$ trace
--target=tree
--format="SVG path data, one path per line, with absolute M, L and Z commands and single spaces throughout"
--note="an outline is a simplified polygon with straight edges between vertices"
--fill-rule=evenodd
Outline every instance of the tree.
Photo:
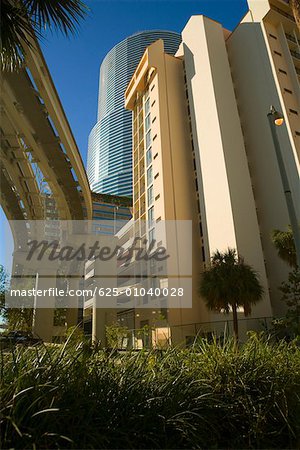
M 32 331 L 33 315 L 33 308 L 8 308 L 5 315 L 7 322 L 7 330 L 10 331 L 28 331 L 28 332 Z
M 291 7 L 295 20 L 299 30 L 300 30 L 300 0 L 290 0 L 289 3 Z
M 282 300 L 285 302 L 288 308 L 285 318 L 285 322 L 287 327 L 292 331 L 293 335 L 300 335 L 300 273 L 299 269 L 295 269 L 289 273 L 288 281 L 282 283 L 279 289 L 283 294 Z
M 289 266 L 294 269 L 289 273 L 288 280 L 281 283 L 280 290 L 283 294 L 281 300 L 285 302 L 288 308 L 285 316 L 282 320 L 282 324 L 286 329 L 291 331 L 295 335 L 300 335 L 300 269 L 298 266 L 294 239 L 291 227 L 289 225 L 288 231 L 274 230 L 272 233 L 272 241 L 276 248 L 279 256 L 283 261 L 287 262 Z
M 85 15 L 88 9 L 86 5 L 80 0 L 1 0 L 1 65 L 4 70 L 15 70 L 21 66 L 25 56 L 25 46 L 33 47 L 32 43 L 42 36 L 42 31 L 53 28 L 60 31 L 67 36 L 74 33 L 79 22 Z
M 27 331 L 31 331 L 32 327 L 33 315 L 33 308 L 27 307 L 16 307 L 14 308 L 5 306 L 5 295 L 9 288 L 10 282 L 9 277 L 4 267 L 0 264 L 0 314 L 5 321 L 7 325 L 7 329 L 10 331 L 17 330 Z M 25 289 L 28 289 L 32 288 L 32 281 L 27 281 L 21 286 Z M 24 304 L 28 302 L 23 298 Z M 31 301 L 29 298 L 28 300 L 30 303 Z
M 4 315 L 5 311 L 5 294 L 8 288 L 9 282 L 9 278 L 7 273 L 3 265 L 0 265 L 0 315 Z
M 236 249 L 229 249 L 223 253 L 216 250 L 211 259 L 211 267 L 203 273 L 200 288 L 200 294 L 205 298 L 207 308 L 218 312 L 228 312 L 232 311 L 235 340 L 238 341 L 238 328 L 237 309 L 241 306 L 244 310 L 245 317 L 251 314 L 251 306 L 255 304 L 261 300 L 263 296 L 263 289 L 260 283 L 257 275 L 253 268 L 245 263 L 242 257 L 237 255 Z
M 294 240 L 293 233 L 291 227 L 289 226 L 287 231 L 282 231 L 277 229 L 272 231 L 271 238 L 273 243 L 278 252 L 278 256 L 284 261 L 288 263 L 291 267 L 296 268 L 297 266 L 296 250 Z

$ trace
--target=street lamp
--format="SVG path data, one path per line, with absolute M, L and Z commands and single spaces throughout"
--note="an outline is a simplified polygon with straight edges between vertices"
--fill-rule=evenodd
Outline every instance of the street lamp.
M 300 230 L 299 225 L 297 219 L 291 191 L 283 159 L 279 142 L 276 128 L 284 123 L 284 118 L 282 114 L 275 110 L 274 106 L 271 106 L 270 112 L 268 113 L 268 117 L 271 131 L 276 154 L 279 169 L 280 173 L 285 196 L 292 230 L 294 238 L 296 253 L 296 258 L 298 267 L 300 268 Z
M 276 126 L 281 126 L 284 122 L 284 118 L 282 114 L 275 110 L 274 106 L 271 106 L 269 115 L 270 114 L 271 115 Z
M 116 225 L 117 217 L 117 212 L 119 208 L 119 206 L 114 205 L 114 220 L 113 218 L 114 222 L 114 235 L 116 235 L 117 223 Z

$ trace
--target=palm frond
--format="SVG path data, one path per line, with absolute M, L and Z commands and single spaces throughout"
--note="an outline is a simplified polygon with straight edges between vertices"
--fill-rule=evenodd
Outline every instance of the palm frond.
M 9 71 L 17 69 L 21 67 L 24 56 L 24 44 L 30 46 L 30 38 L 34 38 L 34 31 L 32 27 L 30 18 L 28 16 L 27 11 L 22 2 L 15 2 L 13 3 L 9 0 L 1 0 L 1 66 L 3 70 L 9 70 Z
M 54 28 L 62 32 L 66 35 L 75 32 L 80 20 L 84 17 L 88 10 L 87 6 L 80 0 L 1 0 L 1 63 L 2 69 L 10 71 L 17 70 L 22 66 L 25 56 L 24 46 L 28 46 L 32 49 L 34 40 L 41 37 L 41 32 L 46 29 Z
M 273 243 L 277 251 L 279 257 L 290 265 L 291 267 L 296 268 L 297 266 L 296 252 L 293 234 L 290 226 L 287 231 L 282 231 L 277 229 L 272 232 L 271 237 Z
M 80 20 L 86 15 L 88 8 L 81 0 L 23 0 L 29 16 L 31 17 L 35 29 L 39 31 L 43 29 L 50 28 L 52 26 L 67 35 L 75 32 Z
M 210 268 L 203 273 L 199 290 L 200 295 L 204 298 L 208 309 L 212 310 L 229 312 L 233 305 L 244 307 L 245 314 L 249 314 L 251 310 L 251 305 L 255 304 L 261 300 L 263 296 L 263 289 L 259 281 L 258 275 L 251 266 L 245 264 L 244 259 L 238 255 L 235 249 L 229 249 L 224 253 L 217 251 L 212 257 L 212 264 Z

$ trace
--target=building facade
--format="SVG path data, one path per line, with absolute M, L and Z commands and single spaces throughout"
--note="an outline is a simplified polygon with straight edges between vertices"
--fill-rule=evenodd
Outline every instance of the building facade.
M 145 220 L 147 233 L 156 233 L 149 225 L 161 220 L 191 220 L 193 224 L 193 305 L 189 312 L 184 309 L 169 311 L 167 319 L 171 328 L 180 325 L 182 329 L 182 340 L 188 340 L 192 323 L 217 322 L 221 316 L 208 312 L 196 289 L 199 284 L 199 275 L 216 250 L 224 251 L 229 247 L 234 248 L 257 272 L 264 289 L 264 299 L 252 309 L 252 318 L 258 319 L 282 315 L 284 311 L 280 299 L 279 285 L 287 276 L 288 268 L 278 257 L 271 241 L 271 234 L 274 229 L 286 229 L 289 219 L 273 141 L 267 115 L 272 104 L 284 115 L 285 125 L 277 130 L 299 222 L 300 217 L 299 148 L 299 116 L 300 112 L 299 93 L 299 32 L 287 2 L 276 0 L 256 2 L 250 0 L 248 13 L 232 33 L 223 29 L 222 25 L 201 15 L 191 17 L 182 33 L 182 43 L 175 57 L 165 54 L 162 41 L 152 44 L 145 52 L 125 92 L 125 106 L 133 112 L 133 215 L 136 220 Z M 135 327 L 150 319 L 145 311 L 136 311 Z M 256 328 L 249 320 L 250 329 Z
M 125 106 L 133 111 L 133 217 L 139 227 L 139 236 L 149 240 L 156 239 L 158 246 L 157 228 L 167 221 L 191 221 L 193 246 L 191 279 L 194 290 L 185 295 L 192 295 L 194 300 L 192 308 L 167 308 L 165 316 L 167 323 L 175 326 L 194 322 L 194 317 L 201 317 L 204 322 L 209 318 L 203 302 L 198 301 L 199 276 L 203 266 L 203 257 L 197 213 L 197 196 L 195 183 L 191 175 L 193 171 L 192 145 L 190 137 L 187 106 L 184 83 L 183 61 L 165 53 L 163 41 L 159 40 L 147 48 L 126 91 L 125 98 Z M 136 326 L 151 325 L 153 317 L 157 315 L 157 311 L 146 308 L 137 310 Z M 172 226 L 172 233 L 165 232 L 163 245 L 167 248 L 172 246 L 173 254 L 177 251 L 171 243 L 181 241 L 180 230 Z M 156 283 L 154 287 L 182 287 L 182 280 L 170 279 L 164 274 L 155 278 Z M 175 258 L 180 259 L 179 253 Z
M 271 231 L 275 229 L 285 230 L 290 222 L 276 155 L 267 116 L 271 104 L 284 115 L 284 125 L 277 127 L 277 133 L 298 219 L 300 223 L 300 57 L 300 33 L 288 3 L 282 0 L 266 0 L 258 2 L 249 0 L 249 12 L 226 41 L 228 55 L 243 134 L 246 152 L 256 206 L 258 221 L 274 315 L 281 316 L 284 312 L 285 303 L 280 301 L 282 294 L 278 288 L 281 282 L 287 279 L 289 268 L 286 263 L 280 260 L 270 238 Z
M 118 44 L 107 54 L 102 63 L 100 69 L 98 111 L 97 122 L 89 135 L 87 169 L 89 181 L 92 191 L 108 194 L 126 196 L 132 196 L 132 136 L 131 132 L 132 124 L 132 113 L 124 109 L 124 92 L 141 57 L 147 46 L 160 38 L 164 40 L 166 53 L 175 54 L 180 43 L 180 34 L 169 31 L 154 30 L 141 32 L 128 37 Z
M 111 245 L 113 237 L 132 219 L 132 202 L 131 198 L 113 196 L 106 194 L 98 194 L 92 192 L 93 211 L 92 222 L 92 233 L 99 236 L 102 242 L 106 240 L 107 245 Z M 105 342 L 105 326 L 116 322 L 116 310 L 112 308 L 109 309 L 97 308 L 97 293 L 93 296 L 85 296 L 83 303 L 83 316 L 82 321 L 85 335 Z M 98 280 L 96 277 L 98 270 L 98 262 L 94 260 L 86 261 L 84 272 L 84 286 L 86 292 L 95 287 Z M 110 288 L 114 286 L 114 280 L 108 278 L 106 286 Z M 116 264 L 113 261 L 110 276 L 114 272 Z

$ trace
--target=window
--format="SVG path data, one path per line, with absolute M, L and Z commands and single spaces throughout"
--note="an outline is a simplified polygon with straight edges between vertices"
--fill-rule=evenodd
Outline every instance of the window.
M 287 72 L 285 70 L 281 69 L 279 69 L 279 72 L 283 74 L 287 75 Z
M 148 189 L 147 193 L 148 205 L 150 206 L 153 202 L 153 186 L 150 186 Z
M 156 116 L 155 116 L 152 121 L 153 124 L 156 120 Z
M 154 177 L 154 179 L 157 179 L 159 175 L 159 173 L 157 173 Z
M 202 224 L 201 221 L 199 225 L 200 229 L 200 236 L 203 237 L 203 231 Z
M 156 153 L 153 158 L 154 159 L 156 159 L 158 155 L 158 153 Z
M 151 88 L 150 90 L 153 91 L 154 87 L 155 89 L 155 83 Z
M 296 131 L 295 134 L 298 136 L 300 136 L 300 132 Z
M 149 244 L 150 246 L 151 242 L 155 240 L 155 230 L 154 228 L 150 230 L 149 233 Z
M 152 149 L 151 147 L 147 150 L 146 155 L 146 163 L 147 167 L 151 164 L 152 160 Z
M 154 207 L 151 207 L 148 211 L 148 216 L 149 224 L 151 225 L 153 223 L 154 219 Z
M 157 137 L 157 134 L 155 134 L 153 138 L 153 142 Z
M 277 37 L 270 33 L 269 36 L 274 39 L 277 40 Z
M 151 144 L 151 130 L 149 130 L 146 135 L 146 148 L 148 148 Z
M 160 198 L 160 194 L 159 194 L 155 197 L 155 201 L 156 201 Z M 297 135 L 297 132 L 296 133 Z
M 145 115 L 147 115 L 149 113 L 150 109 L 150 98 L 148 97 L 145 103 Z
M 147 171 L 147 183 L 149 186 L 152 182 L 153 180 L 153 170 L 151 165 Z
M 151 105 L 153 107 L 156 101 L 154 100 Z
M 292 94 L 292 91 L 286 88 L 284 88 L 284 91 L 290 94 Z
M 139 142 L 143 140 L 144 134 L 143 128 L 141 126 L 139 129 L 138 138 Z
M 289 109 L 289 111 L 293 114 L 298 115 L 298 112 L 297 111 L 293 109 Z
M 283 56 L 282 55 L 280 52 L 274 51 L 274 55 L 275 54 L 279 56 Z
M 147 132 L 149 130 L 150 126 L 150 115 L 149 113 L 146 117 L 145 122 L 145 131 Z
M 158 281 L 159 281 L 157 277 L 152 277 L 151 280 L 151 287 L 153 290 L 157 288 L 158 286 Z

